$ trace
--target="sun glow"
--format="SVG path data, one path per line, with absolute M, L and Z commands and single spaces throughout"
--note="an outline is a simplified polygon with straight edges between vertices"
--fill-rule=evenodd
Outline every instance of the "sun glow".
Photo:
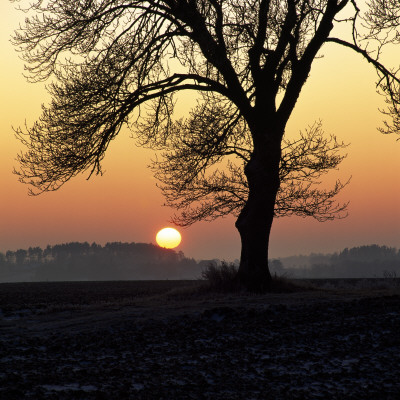
M 176 247 L 180 244 L 181 240 L 181 234 L 176 229 L 167 227 L 162 229 L 157 233 L 156 237 L 156 241 L 159 246 L 164 248 L 171 249 Z

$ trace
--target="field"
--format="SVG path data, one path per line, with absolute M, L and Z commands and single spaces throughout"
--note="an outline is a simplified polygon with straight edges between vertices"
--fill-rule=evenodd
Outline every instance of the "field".
M 304 289 L 291 293 L 277 293 L 261 295 L 215 293 L 201 289 L 199 281 L 162 281 L 26 283 L 0 284 L 0 399 L 275 399 L 398 399 L 400 390 L 400 289 L 397 280 L 336 280 L 314 281 L 312 291 L 307 282 L 302 282 Z

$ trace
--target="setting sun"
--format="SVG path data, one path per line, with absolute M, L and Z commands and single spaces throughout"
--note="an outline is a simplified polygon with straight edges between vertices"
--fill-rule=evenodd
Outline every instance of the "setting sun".
M 159 246 L 164 248 L 171 249 L 176 247 L 180 244 L 181 240 L 181 234 L 176 229 L 167 227 L 169 228 L 164 228 L 159 231 L 156 236 L 156 241 Z

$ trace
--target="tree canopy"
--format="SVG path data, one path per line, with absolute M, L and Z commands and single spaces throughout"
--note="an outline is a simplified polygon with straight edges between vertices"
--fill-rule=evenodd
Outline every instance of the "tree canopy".
M 285 129 L 311 71 L 312 64 L 326 43 L 344 47 L 356 53 L 377 71 L 377 91 L 386 97 L 387 107 L 384 111 L 388 118 L 381 129 L 384 133 L 400 133 L 400 84 L 398 66 L 387 66 L 382 61 L 386 50 L 400 45 L 400 3 L 396 0 L 370 0 L 362 3 L 356 0 L 43 0 L 36 0 L 27 7 L 28 16 L 24 25 L 14 34 L 14 43 L 20 50 L 27 64 L 28 77 L 34 81 L 52 79 L 48 87 L 52 100 L 32 127 L 16 130 L 27 151 L 19 155 L 20 168 L 17 172 L 22 182 L 30 184 L 34 194 L 57 189 L 80 172 L 101 173 L 101 163 L 109 145 L 125 124 L 131 127 L 140 144 L 160 148 L 180 137 L 195 150 L 197 145 L 205 146 L 190 166 L 199 171 L 219 157 L 229 157 L 225 145 L 237 144 L 236 155 L 242 158 L 243 183 L 236 182 L 239 172 L 233 164 L 228 165 L 225 196 L 233 184 L 241 208 L 236 223 L 242 244 L 239 278 L 249 287 L 254 284 L 264 288 L 271 278 L 268 269 L 268 244 L 272 222 L 286 185 L 294 194 L 302 188 L 312 194 L 307 184 L 290 187 L 290 168 L 285 170 L 288 150 L 295 151 L 309 151 L 283 139 Z M 174 120 L 175 94 L 192 89 L 199 94 L 198 105 L 183 124 Z M 204 187 L 204 183 L 194 180 L 193 195 Z M 201 132 L 204 140 L 196 143 L 196 132 Z M 180 198 L 170 197 L 171 203 L 179 205 Z M 218 215 L 214 207 L 206 216 Z M 327 146 L 336 147 L 335 138 Z M 168 200 L 168 185 L 163 187 Z M 316 170 L 317 177 L 323 169 Z M 214 179 L 225 179 L 220 175 Z
M 116 0 L 47 0 L 34 2 L 29 8 L 32 15 L 15 35 L 14 42 L 27 62 L 26 68 L 30 79 L 35 81 L 56 77 L 48 87 L 53 100 L 43 111 L 41 118 L 28 131 L 28 137 L 18 131 L 28 150 L 18 158 L 21 165 L 20 178 L 38 191 L 54 190 L 81 171 L 101 172 L 101 162 L 111 140 L 117 135 L 123 124 L 129 122 L 133 110 L 146 115 L 136 127 L 144 142 L 164 140 L 172 121 L 173 95 L 182 90 L 192 89 L 206 93 L 213 92 L 228 103 L 230 128 L 225 135 L 231 132 L 239 122 L 240 115 L 250 124 L 259 99 L 268 96 L 275 101 L 278 93 L 282 99 L 279 105 L 270 105 L 276 112 L 278 121 L 286 121 L 296 103 L 300 89 L 308 76 L 312 62 L 324 42 L 332 42 L 356 51 L 376 68 L 378 76 L 378 90 L 386 95 L 389 106 L 385 112 L 393 116 L 393 124 L 386 123 L 385 132 L 399 132 L 399 82 L 395 71 L 384 67 L 379 59 L 384 47 L 399 43 L 399 3 L 395 0 L 372 0 L 362 13 L 356 1 L 318 0 L 249 0 L 245 1 L 197 0 L 136 1 Z M 337 24 L 349 26 L 344 38 L 330 35 L 330 29 Z M 203 96 L 203 107 L 207 107 L 209 96 Z M 146 101 L 151 110 L 142 107 Z M 342 9 L 348 10 L 339 18 Z
M 245 127 L 235 130 L 234 134 L 214 147 L 208 146 L 213 137 L 203 135 L 204 126 L 213 124 L 218 126 L 225 115 L 215 107 L 213 113 L 193 111 L 192 119 L 176 121 L 176 133 L 163 143 L 159 150 L 163 151 L 160 158 L 156 159 L 152 165 L 156 178 L 161 182 L 160 187 L 166 199 L 166 205 L 177 209 L 180 213 L 173 216 L 172 221 L 178 225 L 187 226 L 201 220 L 211 220 L 231 214 L 237 217 L 247 201 L 248 195 L 248 184 L 244 172 L 244 167 L 250 160 L 252 150 L 250 133 Z M 276 199 L 274 217 L 281 217 L 295 215 L 303 217 L 312 217 L 321 222 L 347 216 L 346 210 L 348 203 L 337 203 L 334 198 L 350 181 L 343 183 L 338 179 L 331 189 L 320 188 L 321 176 L 336 168 L 346 156 L 339 151 L 347 147 L 343 142 L 339 142 L 335 136 L 325 136 L 320 121 L 306 128 L 295 140 L 283 139 L 279 173 L 280 177 L 280 187 Z M 221 160 L 229 157 L 224 165 Z M 222 129 L 214 129 L 217 134 Z

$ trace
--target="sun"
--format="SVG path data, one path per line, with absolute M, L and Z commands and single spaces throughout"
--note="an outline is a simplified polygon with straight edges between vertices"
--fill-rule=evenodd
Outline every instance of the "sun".
M 156 241 L 159 246 L 164 248 L 171 249 L 176 247 L 180 244 L 181 240 L 181 235 L 178 230 L 168 227 L 162 229 L 157 233 L 156 237 Z

